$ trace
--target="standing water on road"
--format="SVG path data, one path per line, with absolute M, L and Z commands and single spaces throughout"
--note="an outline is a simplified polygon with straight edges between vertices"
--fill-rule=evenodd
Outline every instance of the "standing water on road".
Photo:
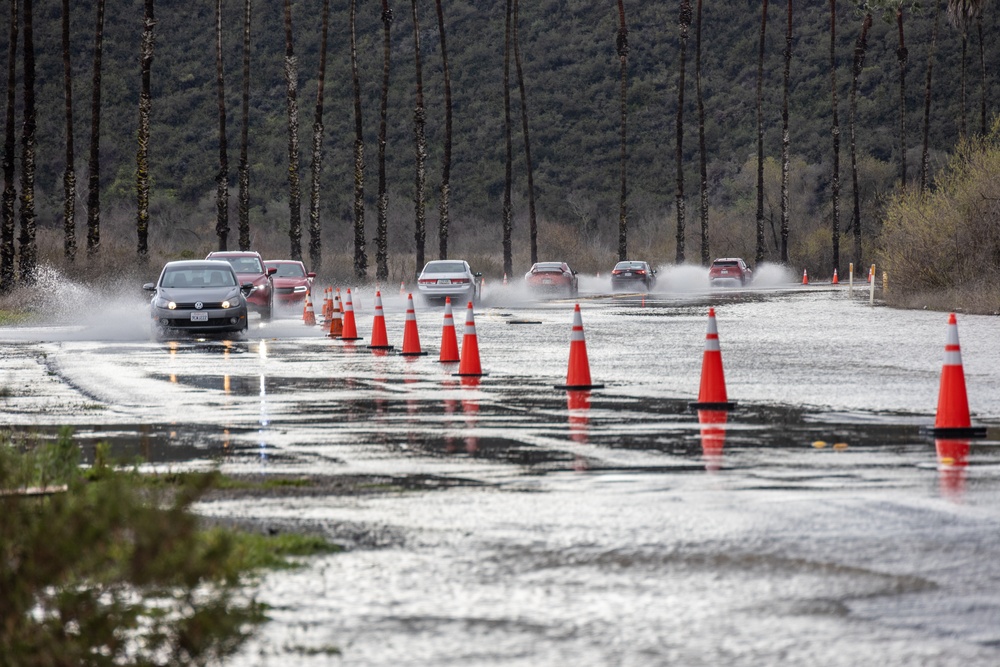
M 418 304 L 417 317 L 426 356 L 407 358 L 333 340 L 293 319 L 257 324 L 244 340 L 148 341 L 141 307 L 134 317 L 138 335 L 111 336 L 89 325 L 0 329 L 0 377 L 10 389 L 0 402 L 4 422 L 19 432 L 73 423 L 86 453 L 98 439 L 145 459 L 151 469 L 215 466 L 234 474 L 368 477 L 372 486 L 360 495 L 289 493 L 203 502 L 204 515 L 322 533 L 348 547 L 345 553 L 308 560 L 300 571 L 267 573 L 257 590 L 274 619 L 260 629 L 233 664 L 469 665 L 866 664 L 994 665 L 1000 661 L 1000 462 L 1000 362 L 996 317 L 959 316 L 959 328 L 972 421 L 990 427 L 986 440 L 937 443 L 919 430 L 934 421 L 947 315 L 870 307 L 861 292 L 815 285 L 710 291 L 671 272 L 661 272 L 656 294 L 615 294 L 583 281 L 580 300 L 591 374 L 605 389 L 576 393 L 552 388 L 565 382 L 574 301 L 534 301 L 516 290 L 489 289 L 475 315 L 484 378 L 456 378 L 457 365 L 436 362 L 443 310 Z M 719 415 L 687 408 L 697 398 L 709 306 L 715 308 L 729 398 L 738 408 Z M 391 345 L 401 345 L 406 296 L 382 295 Z M 361 288 L 354 298 L 360 335 L 368 339 L 374 290 Z M 454 308 L 460 343 L 465 308 Z

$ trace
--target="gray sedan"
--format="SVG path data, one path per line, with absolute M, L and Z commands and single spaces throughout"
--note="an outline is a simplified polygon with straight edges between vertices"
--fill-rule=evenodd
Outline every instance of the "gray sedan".
M 152 293 L 150 312 L 154 335 L 161 338 L 172 332 L 205 333 L 244 333 L 248 326 L 246 296 L 252 288 L 252 284 L 239 285 L 236 274 L 228 262 L 219 260 L 169 261 L 164 267 L 157 282 L 144 284 L 143 289 Z

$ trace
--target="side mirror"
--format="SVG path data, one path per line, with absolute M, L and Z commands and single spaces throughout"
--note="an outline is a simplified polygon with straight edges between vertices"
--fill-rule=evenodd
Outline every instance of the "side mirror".
M 476 277 L 478 278 L 482 277 L 482 273 L 480 272 L 478 272 L 473 274 L 475 278 Z
M 250 294 L 254 289 L 254 284 L 250 282 L 246 282 L 248 283 L 243 283 L 240 287 L 241 291 L 245 296 Z
M 274 267 L 267 267 L 265 272 L 268 277 L 269 277 L 276 273 L 278 268 Z
M 314 279 L 316 278 L 316 273 L 314 272 L 308 272 L 307 274 L 307 278 Z
M 145 291 L 155 291 L 156 287 L 155 283 L 147 283 L 143 285 L 142 289 Z

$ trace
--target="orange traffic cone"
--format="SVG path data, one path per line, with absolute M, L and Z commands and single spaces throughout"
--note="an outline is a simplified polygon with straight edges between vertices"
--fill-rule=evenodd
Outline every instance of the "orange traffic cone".
M 388 343 L 387 331 L 385 323 L 383 306 L 380 291 L 377 291 L 375 297 L 375 310 L 371 338 L 371 343 L 368 347 L 372 349 L 388 350 L 393 348 Z
M 839 284 L 838 273 L 836 268 L 835 268 L 833 273 L 832 284 Z
M 442 330 L 442 339 L 439 356 L 439 362 L 458 362 L 460 358 L 457 342 L 450 297 L 446 297 L 445 303 L 444 318 Z
M 322 311 L 323 320 L 326 322 L 330 321 L 332 317 L 332 287 L 328 287 L 324 289 L 324 299 Z
M 400 295 L 402 295 L 406 293 L 405 286 L 405 281 L 401 281 L 400 286 Z
M 503 274 L 503 279 L 502 284 L 504 287 L 508 286 L 508 278 L 506 273 Z
M 806 268 L 805 270 L 804 268 L 802 280 L 802 284 L 808 284 L 808 276 Z
M 703 358 L 701 380 L 698 401 L 689 404 L 692 408 L 708 410 L 727 410 L 735 408 L 736 403 L 728 400 L 714 308 L 710 308 L 705 348 Z
M 315 311 L 311 299 L 311 293 L 307 290 L 306 298 L 304 303 L 303 316 L 303 321 L 306 326 L 315 326 L 316 322 Z
M 582 317 L 579 304 L 576 304 L 574 311 L 567 379 L 565 385 L 556 385 L 556 389 L 579 390 L 599 389 L 604 388 L 603 384 L 596 385 L 591 383 L 591 377 L 582 322 Z
M 331 338 L 341 338 L 343 331 L 342 309 L 338 288 L 338 293 L 334 295 L 334 300 L 331 307 L 331 315 L 329 332 L 328 336 Z
M 944 359 L 940 381 L 937 411 L 933 432 L 934 436 L 949 437 L 986 437 L 986 427 L 972 427 L 968 402 L 957 327 L 957 318 L 952 312 L 949 317 Z
M 360 340 L 357 331 L 354 311 L 352 297 L 350 288 L 347 288 L 344 303 L 343 328 L 341 338 L 343 340 L 351 341 Z
M 482 372 L 474 316 L 473 303 L 469 300 L 467 308 L 459 371 L 456 375 L 467 377 L 479 377 L 487 374 Z
M 408 294 L 408 298 L 402 350 L 401 355 L 406 356 L 414 356 L 423 355 L 427 353 L 421 351 L 421 347 L 419 337 L 412 294 Z M 454 330 L 452 326 L 452 332 L 454 336 Z

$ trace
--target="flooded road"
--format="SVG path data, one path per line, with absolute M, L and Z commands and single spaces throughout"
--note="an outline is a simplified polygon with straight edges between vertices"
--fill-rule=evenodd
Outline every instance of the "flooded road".
M 751 290 L 686 290 L 614 295 L 582 285 L 580 300 L 591 374 L 603 390 L 564 392 L 574 300 L 537 302 L 514 290 L 489 290 L 474 314 L 484 378 L 456 378 L 458 365 L 437 362 L 443 310 L 416 305 L 423 356 L 401 357 L 405 297 L 383 294 L 391 351 L 377 354 L 366 347 L 373 320 L 373 290 L 360 289 L 354 299 L 361 342 L 346 344 L 292 318 L 255 326 L 243 341 L 149 341 L 140 304 L 117 304 L 110 320 L 0 329 L 0 416 L 17 432 L 51 433 L 58 424 L 71 424 L 89 456 L 96 441 L 110 441 L 119 454 L 141 456 L 151 468 L 209 467 L 246 475 L 368 475 L 376 488 L 362 495 L 282 496 L 201 503 L 203 514 L 321 532 L 349 548 L 345 553 L 310 560 L 302 570 L 266 574 L 257 595 L 273 607 L 271 617 L 232 665 L 658 665 L 779 664 L 1000 665 L 1000 352 L 997 317 L 958 316 L 972 421 L 990 427 L 986 440 L 936 442 L 920 430 L 934 421 L 947 315 L 868 306 L 867 293 L 819 285 L 776 284 Z M 690 410 L 698 392 L 709 306 L 715 308 L 732 412 Z M 465 308 L 454 309 L 460 345 Z

